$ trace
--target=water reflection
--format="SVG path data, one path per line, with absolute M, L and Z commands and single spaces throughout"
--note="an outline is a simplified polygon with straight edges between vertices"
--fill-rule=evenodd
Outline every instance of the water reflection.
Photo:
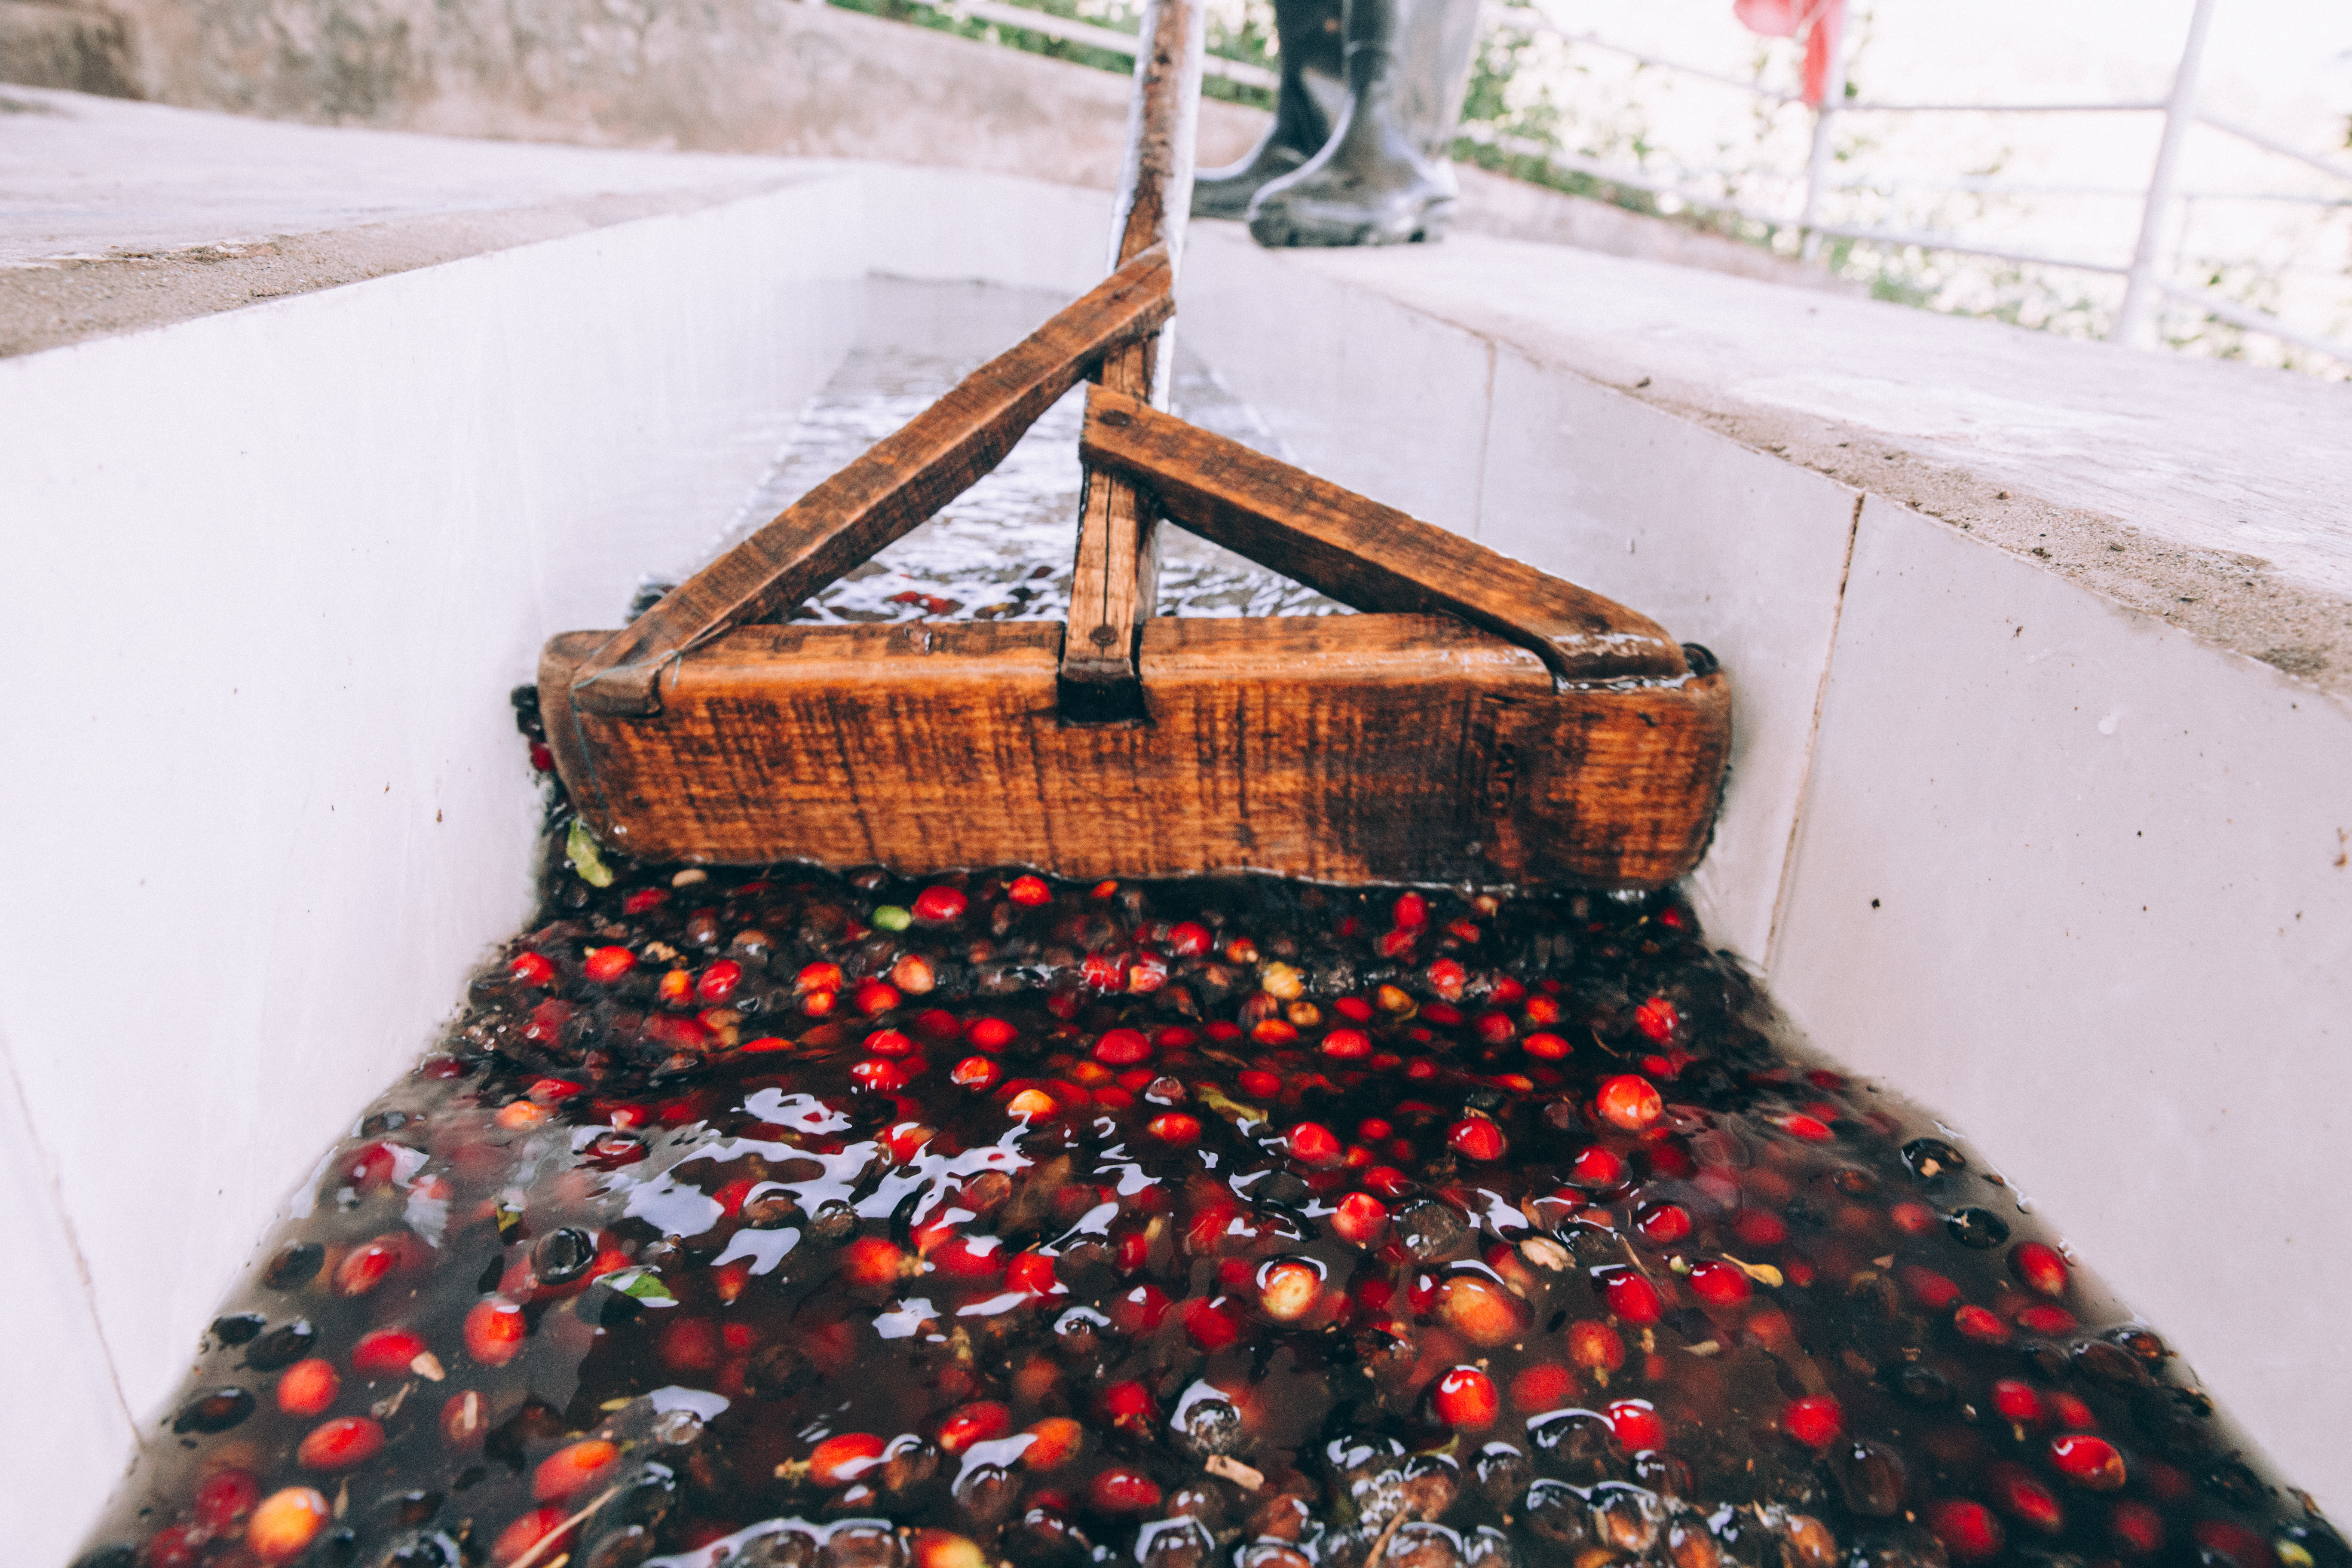
M 1069 602 L 1081 476 L 1076 446 L 1083 409 L 1083 387 L 1049 409 L 996 469 L 932 519 L 790 615 L 823 625 L 935 619 L 1059 620 Z M 724 542 L 731 542 L 772 518 L 881 438 L 900 427 L 974 369 L 1033 328 L 1062 302 L 1056 295 L 989 286 L 877 279 L 867 285 L 865 330 L 835 375 L 804 412 L 771 471 L 747 500 Z M 1164 529 L 1159 613 L 1213 616 L 1347 614 L 1345 607 L 1290 579 L 1171 526 Z M 1278 438 L 1182 344 L 1180 332 L 1172 403 L 1181 416 L 1270 455 L 1286 458 Z

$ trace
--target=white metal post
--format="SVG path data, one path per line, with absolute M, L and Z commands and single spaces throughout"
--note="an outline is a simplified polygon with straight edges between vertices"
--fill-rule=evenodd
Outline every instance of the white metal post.
M 2156 346 L 2155 318 L 2160 297 L 2158 264 L 2172 200 L 2179 160 L 2188 132 L 2196 118 L 2195 101 L 2199 74 L 2214 0 L 2194 0 L 2185 47 L 2166 107 L 2163 128 L 2144 205 L 2142 219 L 2123 300 L 2109 339 L 2144 349 Z
M 1844 27 L 1838 25 L 1830 44 L 1827 79 L 1822 104 L 1815 110 L 1803 204 L 1799 224 L 1803 231 L 1800 255 L 1806 261 L 1817 259 L 1823 237 L 1814 226 L 1819 217 L 1822 196 L 1831 177 L 1833 160 L 1833 123 L 1845 97 L 1845 52 Z M 1826 15 L 1813 24 L 1818 27 L 1830 25 Z

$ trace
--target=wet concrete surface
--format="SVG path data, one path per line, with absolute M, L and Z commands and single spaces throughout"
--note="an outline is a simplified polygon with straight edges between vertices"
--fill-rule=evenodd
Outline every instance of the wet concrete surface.
M 1068 612 L 1081 481 L 1077 446 L 1085 390 L 1064 396 L 1015 446 L 1003 464 L 930 520 L 826 589 L 791 617 L 828 625 L 930 619 L 1059 620 Z M 1048 293 L 1001 287 L 878 279 L 865 285 L 865 330 L 841 366 L 802 416 L 772 469 L 746 501 L 721 544 L 753 531 L 927 407 L 972 370 L 1018 340 L 1063 303 Z M 1344 606 L 1287 578 L 1172 526 L 1164 526 L 1158 613 L 1225 617 L 1349 613 Z M 1289 456 L 1258 415 L 1221 384 L 1211 367 L 1185 349 L 1180 330 L 1171 398 L 1175 412 L 1196 424 L 1278 458 Z

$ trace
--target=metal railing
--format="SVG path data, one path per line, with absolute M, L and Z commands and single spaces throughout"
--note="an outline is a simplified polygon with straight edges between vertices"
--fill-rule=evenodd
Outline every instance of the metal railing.
M 2176 201 L 2225 199 L 2352 205 L 2352 169 L 2197 109 L 2196 89 L 2214 0 L 2195 0 L 2187 40 L 2170 93 L 2163 100 L 2002 103 L 1846 100 L 1843 61 L 1833 61 L 1825 101 L 1814 110 L 1800 210 L 1794 216 L 1693 188 L 1697 171 L 1654 172 L 1575 154 L 1528 139 L 1469 125 L 1463 133 L 1475 142 L 1591 179 L 1678 201 L 1685 205 L 1800 233 L 1801 255 L 1813 259 L 1826 237 L 1951 253 L 2124 278 L 2126 296 L 2108 336 L 2135 346 L 2154 347 L 2155 311 L 2160 297 L 2189 305 L 2221 321 L 2352 363 L 2352 344 L 2298 330 L 2272 313 L 2162 276 L 2162 237 Z M 2147 186 L 2073 194 L 2138 195 L 2143 208 L 2131 257 L 2118 260 L 2038 253 L 1955 234 L 1830 221 L 1822 216 L 1822 198 L 1832 191 L 1871 187 L 1872 182 L 1832 178 L 1836 118 L 1851 114 L 2163 114 L 2165 125 Z M 2188 132 L 2200 125 L 2346 183 L 2343 199 L 2289 193 L 2176 191 L 2176 176 Z M 1527 6 L 1487 6 L 1489 26 L 1541 33 L 1780 105 L 1803 103 L 1800 95 L 1623 45 L 1591 32 L 1564 27 L 1536 0 Z M 999 0 L 919 0 L 945 16 L 984 21 L 1131 58 L 1137 43 L 1132 34 Z M 1279 74 L 1256 64 L 1211 56 L 1206 70 L 1239 85 L 1273 90 Z M 1994 191 L 2023 189 L 2011 184 L 1973 179 L 1948 188 Z
M 1497 148 L 1595 178 L 1677 198 L 1693 206 L 1801 232 L 1801 254 L 1812 258 L 1825 236 L 1942 251 L 2125 278 L 2126 297 L 2108 336 L 2137 346 L 2153 347 L 2155 302 L 2162 296 L 2196 308 L 2217 320 L 2352 363 L 2352 345 L 2296 329 L 2273 314 L 2161 276 L 2161 237 L 2176 200 L 2188 196 L 2310 202 L 2312 197 L 2259 193 L 2176 192 L 2175 180 L 2188 130 L 2200 124 L 2352 184 L 2352 169 L 2196 109 L 2196 89 L 2214 0 L 2195 0 L 2189 34 L 2170 94 L 2164 100 L 2021 103 L 1901 102 L 1844 99 L 1843 62 L 1833 62 L 1825 102 L 1814 110 L 1801 209 L 1794 218 L 1689 189 L 1686 184 L 1503 137 L 1490 139 Z M 2047 114 L 2156 112 L 2166 119 L 2148 184 L 2139 192 L 2143 213 L 2132 256 L 2123 262 L 2038 254 L 1957 236 L 1832 223 L 1821 218 L 1824 194 L 1861 184 L 1831 179 L 1833 122 L 1840 114 Z M 1796 95 L 1654 55 L 1559 25 L 1537 0 L 1531 7 L 1489 8 L 1492 25 L 1548 32 L 1568 42 L 1597 47 L 1649 66 L 1732 88 L 1779 105 L 1801 101 Z M 1971 188 L 2014 189 L 1989 182 Z M 2325 205 L 2352 205 L 2352 188 L 2346 198 Z
M 1138 43 L 1134 34 L 996 0 L 923 0 L 940 13 L 953 17 L 975 19 L 1132 58 Z M 1248 62 L 1230 59 L 1212 54 L 1203 57 L 1203 72 L 1241 85 L 1273 91 L 1279 86 L 1279 73 Z

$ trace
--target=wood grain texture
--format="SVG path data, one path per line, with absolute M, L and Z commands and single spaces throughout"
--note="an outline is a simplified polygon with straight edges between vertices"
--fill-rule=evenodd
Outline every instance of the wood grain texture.
M 1682 649 L 1655 623 L 1606 598 L 1170 416 L 1113 387 L 1090 388 L 1080 451 L 1090 469 L 1114 472 L 1149 489 L 1171 520 L 1361 611 L 1453 614 L 1536 653 L 1560 683 L 1678 678 L 1688 670 Z
M 1071 602 L 1060 666 L 1057 706 L 1066 722 L 1116 723 L 1141 721 L 1144 712 L 1139 662 L 1139 627 L 1156 610 L 1159 514 L 1150 497 L 1123 475 L 1090 468 L 1084 475 Z M 1137 343 L 1107 358 L 1101 383 L 1139 402 L 1150 395 L 1155 345 Z
M 1145 709 L 1138 662 L 1139 628 L 1156 611 L 1159 554 L 1156 509 L 1125 477 L 1089 471 L 1084 480 L 1071 606 L 1060 668 L 1057 701 L 1064 720 L 1076 723 L 1139 722 Z M 1125 163 L 1117 189 L 1111 248 L 1114 266 L 1153 246 L 1163 247 L 1174 265 L 1180 261 L 1192 184 L 1206 13 L 1201 0 L 1148 0 L 1142 20 Z M 1107 357 L 1098 383 L 1147 404 L 1163 388 L 1169 341 L 1164 332 Z
M 1140 644 L 1150 721 L 1122 728 L 1065 725 L 1055 713 L 1060 628 L 1041 623 L 955 623 L 871 627 L 753 626 L 733 632 L 664 669 L 660 714 L 626 720 L 571 705 L 572 674 L 604 634 L 572 633 L 548 645 L 540 672 L 544 716 L 562 774 L 585 820 L 613 847 L 650 859 L 752 864 L 785 859 L 919 869 L 1019 863 L 1074 877 L 1178 875 L 1255 868 L 1321 879 L 1660 885 L 1688 870 L 1705 850 L 1728 745 L 1728 687 L 1719 674 L 1640 688 L 1559 690 L 1534 655 L 1449 617 L 1368 616 L 1259 620 L 1153 619 Z
M 1108 353 L 1149 337 L 1171 310 L 1172 268 L 1165 249 L 1147 248 L 1015 347 L 982 366 L 907 426 L 881 441 L 765 526 L 671 592 L 580 665 L 574 700 L 583 709 L 616 715 L 650 713 L 657 709 L 656 673 L 669 661 L 733 627 L 803 600 L 929 518 L 994 468 L 1034 421 Z

